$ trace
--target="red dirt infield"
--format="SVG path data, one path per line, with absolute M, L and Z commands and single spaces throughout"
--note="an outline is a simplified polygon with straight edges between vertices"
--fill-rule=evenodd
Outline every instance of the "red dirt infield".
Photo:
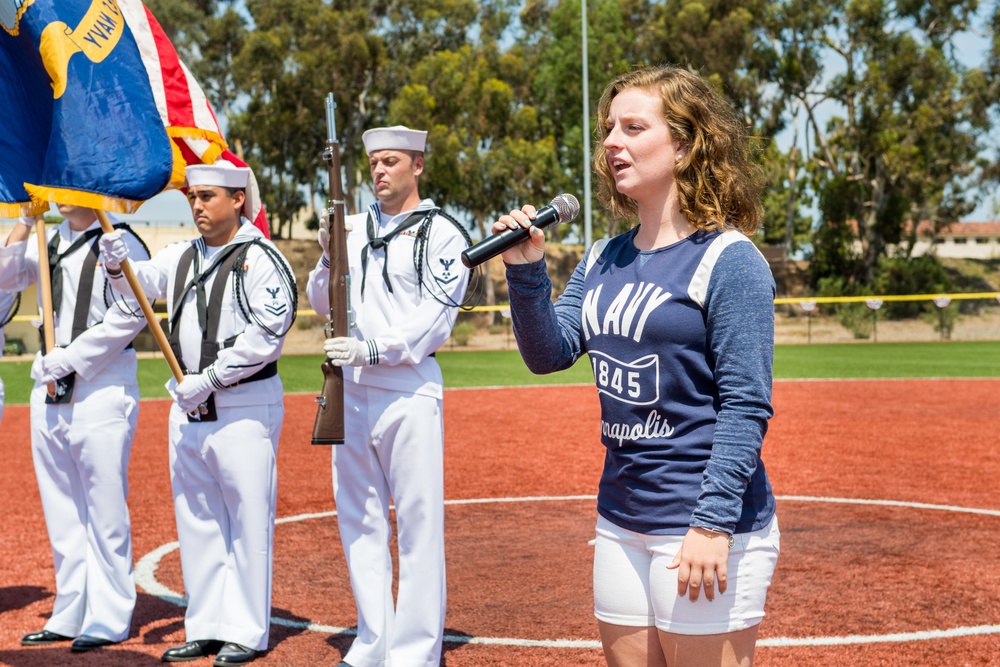
M 775 383 L 775 415 L 765 442 L 764 459 L 776 491 L 783 544 L 754 663 L 759 667 L 1000 665 L 1000 380 L 893 380 L 885 381 L 791 381 Z M 603 666 L 593 617 L 590 576 L 595 494 L 603 452 L 597 440 L 597 400 L 593 386 L 450 390 L 445 397 L 448 599 L 444 664 L 448 667 L 497 666 Z M 140 593 L 128 641 L 87 655 L 70 653 L 67 647 L 26 648 L 19 645 L 21 635 L 41 628 L 51 608 L 54 583 L 51 558 L 31 462 L 26 406 L 7 406 L 0 426 L 5 457 L 0 485 L 7 498 L 0 572 L 0 664 L 21 667 L 155 665 L 166 648 L 183 642 L 183 607 L 150 593 L 182 592 L 169 484 L 166 445 L 167 400 L 143 401 L 130 468 L 130 505 Z M 335 665 L 350 644 L 354 610 L 334 517 L 328 448 L 308 445 L 315 412 L 312 395 L 290 395 L 279 454 L 279 495 L 271 650 L 253 664 L 286 666 Z

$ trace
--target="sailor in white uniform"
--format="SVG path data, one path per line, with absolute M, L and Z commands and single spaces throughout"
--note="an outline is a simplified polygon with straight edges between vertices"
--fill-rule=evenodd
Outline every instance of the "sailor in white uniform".
M 440 662 L 446 603 L 444 536 L 442 374 L 433 353 L 448 340 L 470 276 L 458 258 L 469 242 L 460 225 L 418 195 L 418 179 L 423 171 L 426 133 L 399 126 L 369 130 L 363 136 L 377 201 L 366 213 L 347 217 L 347 252 L 349 260 L 352 336 L 327 339 L 325 349 L 333 364 L 345 367 L 345 444 L 333 449 L 333 482 L 340 532 L 358 612 L 358 634 L 343 662 L 353 667 L 437 667 Z M 310 276 L 307 293 L 312 305 L 318 313 L 329 313 L 329 218 L 325 213 L 319 238 L 325 252 Z M 393 605 L 389 510 L 391 501 L 395 505 L 400 567 L 397 600 Z
M 99 266 L 98 242 L 101 229 L 94 209 L 58 204 L 65 221 L 46 232 L 53 300 L 55 349 L 36 356 L 31 372 L 35 384 L 30 397 L 32 455 L 55 566 L 56 594 L 52 614 L 42 630 L 24 635 L 22 645 L 45 645 L 73 640 L 72 651 L 88 651 L 127 639 L 136 597 L 132 563 L 130 520 L 126 500 L 128 489 L 127 469 L 139 408 L 136 355 L 130 342 L 146 323 L 134 302 L 112 293 Z M 0 250 L 0 290 L 22 290 L 39 280 L 39 253 L 37 240 L 28 238 L 35 221 L 21 218 Z M 137 257 L 149 257 L 144 245 L 129 229 L 119 229 L 123 244 Z M 60 390 L 54 397 L 49 394 L 50 384 Z
M 175 400 L 169 416 L 169 458 L 182 570 L 187 599 L 185 619 L 186 644 L 165 651 L 162 661 L 179 662 L 216 654 L 214 665 L 248 664 L 268 647 L 272 583 L 273 535 L 277 493 L 276 455 L 284 413 L 282 383 L 277 374 L 277 361 L 296 310 L 295 279 L 283 255 L 241 214 L 250 170 L 219 159 L 215 164 L 187 167 L 188 201 L 201 236 L 194 241 L 171 244 L 149 261 L 132 263 L 137 280 L 149 298 L 167 298 L 171 347 L 187 374 L 179 384 L 172 378 L 167 386 Z M 108 234 L 100 241 L 110 276 L 128 256 L 117 235 Z M 112 278 L 113 287 L 129 294 L 127 280 Z

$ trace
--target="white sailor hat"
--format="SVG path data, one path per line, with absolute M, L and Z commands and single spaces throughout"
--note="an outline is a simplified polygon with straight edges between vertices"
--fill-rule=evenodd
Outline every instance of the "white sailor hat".
M 188 187 L 203 185 L 208 186 L 216 186 L 237 189 L 242 189 L 247 187 L 250 171 L 249 167 L 238 167 L 228 160 L 219 159 L 211 164 L 201 164 L 188 166 L 185 171 Z
M 423 152 L 425 148 L 427 131 L 423 131 L 410 129 L 404 126 L 393 126 L 389 127 L 371 129 L 363 133 L 362 138 L 367 155 L 380 150 L 401 150 Z

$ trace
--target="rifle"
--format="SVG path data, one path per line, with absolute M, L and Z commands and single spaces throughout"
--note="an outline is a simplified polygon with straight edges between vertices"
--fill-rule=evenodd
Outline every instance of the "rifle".
M 335 110 L 336 106 L 333 94 L 329 93 L 326 99 L 326 109 L 328 136 L 323 156 L 328 168 L 329 194 L 328 210 L 332 211 L 330 234 L 329 321 L 323 326 L 326 338 L 349 336 L 349 278 L 339 146 L 336 136 Z M 316 397 L 318 408 L 312 436 L 312 445 L 344 445 L 344 409 L 343 368 L 335 366 L 326 358 L 321 366 L 324 377 L 322 395 Z

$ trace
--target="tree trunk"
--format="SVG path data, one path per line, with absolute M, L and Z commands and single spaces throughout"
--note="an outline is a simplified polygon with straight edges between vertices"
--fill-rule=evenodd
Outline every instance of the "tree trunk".
M 372 84 L 372 79 L 370 75 L 356 98 L 356 108 L 352 114 L 345 113 L 346 125 L 344 129 L 344 138 L 341 146 L 345 177 L 345 189 L 344 193 L 346 210 L 349 214 L 358 212 L 358 204 L 357 190 L 361 182 L 361 170 L 355 157 L 357 154 L 356 147 L 362 143 L 361 138 L 365 129 L 366 120 L 368 116 L 366 102 L 367 96 Z
M 923 204 L 915 208 L 915 213 L 912 217 L 909 230 L 907 230 L 904 256 L 909 260 L 912 256 L 916 244 L 919 238 L 919 225 L 926 215 L 926 206 Z
M 873 284 L 877 262 L 884 246 L 884 240 L 878 232 L 877 225 L 879 214 L 883 211 L 888 198 L 888 181 L 880 157 L 876 162 L 875 175 L 870 181 L 871 195 L 866 204 L 864 214 L 859 217 L 859 223 L 863 223 L 863 244 L 862 267 L 864 285 L 869 286 Z
M 797 138 L 797 126 L 794 133 L 793 144 L 790 153 L 789 180 L 789 189 L 786 213 L 784 246 L 786 253 L 786 257 L 791 257 L 794 250 L 794 226 L 795 220 L 797 192 L 797 159 L 798 155 Z

